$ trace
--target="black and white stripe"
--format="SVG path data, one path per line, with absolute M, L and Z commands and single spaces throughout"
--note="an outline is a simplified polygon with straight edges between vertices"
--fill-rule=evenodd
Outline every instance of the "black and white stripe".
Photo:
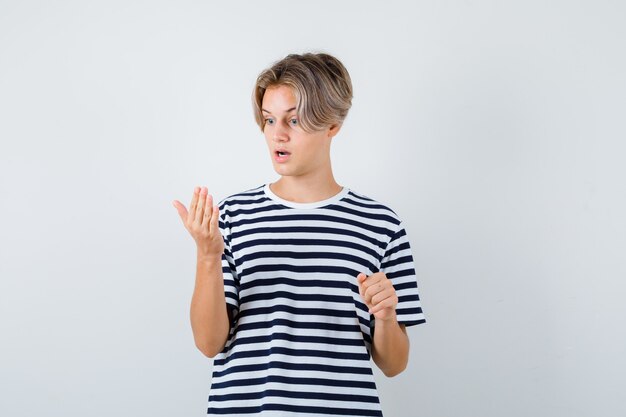
M 214 359 L 208 413 L 212 415 L 313 416 L 382 416 L 370 359 L 374 320 L 360 296 L 356 277 L 361 271 L 369 275 L 382 270 L 391 281 L 399 298 L 397 309 L 398 321 L 408 326 L 425 322 L 419 298 L 411 248 L 402 222 L 393 210 L 346 187 L 334 197 L 315 203 L 294 203 L 281 199 L 265 184 L 221 200 L 219 225 L 225 241 L 225 249 L 222 260 L 226 301 L 234 316 L 234 323 L 224 350 Z

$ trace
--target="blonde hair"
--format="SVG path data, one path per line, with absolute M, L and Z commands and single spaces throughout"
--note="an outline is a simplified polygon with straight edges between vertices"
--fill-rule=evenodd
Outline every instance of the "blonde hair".
M 290 54 L 275 63 L 270 67 L 262 71 L 257 78 L 253 92 L 253 108 L 256 122 L 263 132 L 265 125 L 265 119 L 262 112 L 262 103 L 265 92 L 268 88 L 283 85 L 291 87 L 296 98 L 296 111 L 299 123 L 306 132 L 317 131 L 336 123 L 342 124 L 346 117 L 351 106 L 351 101 L 353 96 L 351 79 L 347 70 L 337 58 L 325 53 L 305 53 L 301 54 Z

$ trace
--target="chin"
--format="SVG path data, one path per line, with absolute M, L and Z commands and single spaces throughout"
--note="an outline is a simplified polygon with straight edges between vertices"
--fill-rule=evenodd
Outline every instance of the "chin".
M 293 176 L 294 174 L 293 169 L 292 169 L 289 167 L 281 166 L 277 164 L 275 165 L 274 166 L 274 171 L 278 174 L 282 176 Z
M 276 173 L 282 176 L 290 176 L 291 174 L 289 170 L 279 167 L 275 167 L 274 169 Z

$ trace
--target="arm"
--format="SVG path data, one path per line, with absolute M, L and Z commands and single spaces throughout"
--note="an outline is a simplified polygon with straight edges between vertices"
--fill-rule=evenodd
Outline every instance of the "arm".
M 398 323 L 394 314 L 393 318 L 389 320 L 376 320 L 375 328 L 372 346 L 372 358 L 376 364 L 387 377 L 393 377 L 405 370 L 408 363 L 409 353 L 409 339 L 406 333 L 405 325 Z
M 222 269 L 222 255 L 225 249 L 224 240 L 219 227 L 219 207 L 213 204 L 213 198 L 205 187 L 195 187 L 189 211 L 177 200 L 172 201 L 184 225 L 196 242 L 197 248 L 197 264 L 195 286 L 190 309 L 191 324 L 195 343 L 199 350 L 207 356 L 212 358 L 224 349 L 230 330 L 230 318 L 226 305 L 224 289 L 224 279 Z
M 196 278 L 190 313 L 192 330 L 197 348 L 208 357 L 212 358 L 223 350 L 229 335 L 230 327 L 230 318 L 225 299 L 221 257 L 205 257 L 198 254 L 197 261 Z
M 360 273 L 357 277 L 360 293 L 370 312 L 375 318 L 375 325 L 372 343 L 372 358 L 376 364 L 387 377 L 393 377 L 404 371 L 408 363 L 409 351 L 409 339 L 404 325 L 398 323 L 395 309 L 398 303 L 398 297 L 391 282 L 383 272 L 377 272 L 368 277 L 365 273 Z

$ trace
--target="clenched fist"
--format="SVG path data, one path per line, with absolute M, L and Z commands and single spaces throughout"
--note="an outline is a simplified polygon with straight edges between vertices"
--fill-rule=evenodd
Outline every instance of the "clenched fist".
M 378 272 L 368 276 L 364 273 L 357 274 L 357 280 L 359 287 L 359 293 L 369 309 L 370 314 L 373 314 L 378 321 L 395 320 L 397 316 L 395 310 L 398 303 L 398 297 L 391 282 L 383 272 Z

